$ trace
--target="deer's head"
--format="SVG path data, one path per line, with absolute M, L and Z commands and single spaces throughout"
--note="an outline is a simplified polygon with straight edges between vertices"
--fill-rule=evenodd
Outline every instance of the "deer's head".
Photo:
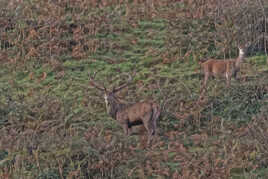
M 242 46 L 238 46 L 239 50 L 239 56 L 244 56 L 245 52 L 245 47 Z
M 104 97 L 107 113 L 110 114 L 113 118 L 114 116 L 114 115 L 118 109 L 120 102 L 116 96 L 117 91 L 118 92 L 129 85 L 132 80 L 132 76 L 129 74 L 128 73 L 129 78 L 127 82 L 117 87 L 114 87 L 110 90 L 108 89 L 103 85 L 98 84 L 95 80 L 96 72 L 95 72 L 92 77 L 89 73 L 90 82 L 91 86 L 95 87 L 97 89 L 103 93 L 103 99 Z
M 250 41 L 242 42 L 244 41 L 240 41 L 236 43 L 238 47 L 239 51 L 239 57 L 244 57 L 246 53 L 248 50 L 248 49 L 252 44 L 252 42 Z

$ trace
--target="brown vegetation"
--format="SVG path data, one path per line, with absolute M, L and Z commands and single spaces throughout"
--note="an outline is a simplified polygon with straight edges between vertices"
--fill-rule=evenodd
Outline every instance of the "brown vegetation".
M 267 178 L 267 132 L 268 128 L 267 111 L 267 67 L 262 54 L 267 52 L 267 30 L 268 0 L 201 0 L 135 0 L 131 1 L 115 0 L 61 0 L 45 1 L 25 0 L 0 1 L 0 120 L 0 178 L 150 178 L 185 178 L 190 179 L 241 178 Z M 88 71 L 103 69 L 102 76 L 116 76 L 122 72 L 137 71 L 135 79 L 137 83 L 128 89 L 127 101 L 141 101 L 148 98 L 156 100 L 161 107 L 161 120 L 157 120 L 157 135 L 148 150 L 144 150 L 147 141 L 147 135 L 133 136 L 126 138 L 114 120 L 109 120 L 104 105 L 103 98 L 98 98 L 98 90 L 88 88 Z M 209 89 L 202 100 L 197 104 L 200 89 L 199 80 L 194 72 L 198 59 L 231 59 L 237 56 L 236 43 L 241 40 L 254 42 L 249 48 L 249 56 L 258 55 L 247 59 L 241 66 L 241 76 L 247 80 L 242 83 L 234 83 L 226 91 L 216 85 Z M 126 109 L 132 106 L 123 102 L 115 92 L 113 98 Z M 152 109 L 155 103 L 147 101 L 140 105 L 143 111 L 147 107 Z M 122 110 L 123 121 L 129 116 L 129 112 Z M 116 79 L 112 84 L 119 84 L 124 79 Z M 162 113 L 162 103 L 166 100 L 166 105 Z M 131 128 L 136 124 L 128 121 Z M 107 81 L 99 75 L 98 80 Z

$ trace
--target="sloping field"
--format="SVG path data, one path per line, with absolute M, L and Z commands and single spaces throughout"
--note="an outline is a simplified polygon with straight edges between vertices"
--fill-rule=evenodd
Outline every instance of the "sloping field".
M 227 51 L 222 50 L 226 42 L 219 37 L 215 41 L 208 39 L 218 33 L 220 27 L 211 25 L 209 17 L 201 14 L 199 19 L 188 15 L 200 6 L 178 1 L 170 3 L 163 1 L 136 1 L 132 2 L 102 1 L 40 1 L 31 0 L 23 2 L 11 1 L 1 2 L 1 15 L 0 98 L 0 178 L 158 178 L 268 178 L 268 151 L 268 69 L 265 51 L 251 47 L 236 80 L 232 79 L 231 86 L 227 89 L 224 78 L 210 80 L 205 94 L 200 98 L 201 85 L 203 77 L 198 62 L 200 58 L 229 58 L 237 56 L 236 42 L 228 41 Z M 119 124 L 106 114 L 105 103 L 101 92 L 90 86 L 88 74 L 97 72 L 96 81 L 108 88 L 116 87 L 127 81 L 127 74 L 136 73 L 128 87 L 118 93 L 119 98 L 129 103 L 150 99 L 157 101 L 163 109 L 158 123 L 157 134 L 150 147 L 146 145 L 147 139 L 146 129 L 140 126 L 135 127 L 131 136 L 125 136 Z M 226 22 L 223 29 L 234 27 Z M 238 37 L 234 36 L 233 41 L 242 42 Z

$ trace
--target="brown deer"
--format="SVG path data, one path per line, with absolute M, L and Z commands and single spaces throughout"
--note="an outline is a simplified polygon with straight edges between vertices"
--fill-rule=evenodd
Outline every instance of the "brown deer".
M 131 127 L 137 125 L 144 125 L 148 133 L 147 145 L 149 145 L 151 141 L 153 136 L 155 135 L 156 131 L 157 124 L 156 123 L 160 115 L 160 108 L 158 104 L 152 101 L 147 101 L 139 102 L 132 104 L 127 104 L 123 103 L 117 98 L 115 94 L 119 91 L 128 86 L 132 78 L 129 74 L 129 81 L 116 88 L 115 87 L 111 90 L 107 90 L 102 84 L 102 86 L 96 83 L 94 79 L 96 74 L 93 77 L 89 75 L 90 79 L 90 84 L 94 87 L 103 92 L 104 92 L 104 98 L 107 112 L 113 119 L 117 120 L 122 127 L 126 135 L 130 134 Z
M 207 80 L 208 82 L 209 77 L 213 76 L 216 77 L 225 77 L 226 79 L 227 87 L 228 85 L 229 87 L 231 78 L 234 77 L 236 80 L 237 74 L 240 70 L 240 66 L 244 59 L 245 51 L 245 47 L 239 46 L 239 56 L 235 59 L 222 60 L 214 59 L 210 59 L 204 62 L 200 62 L 201 68 L 204 74 L 203 89 L 207 84 Z

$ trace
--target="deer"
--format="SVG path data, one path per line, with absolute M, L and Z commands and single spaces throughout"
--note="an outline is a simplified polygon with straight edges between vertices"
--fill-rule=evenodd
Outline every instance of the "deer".
M 107 114 L 114 119 L 120 124 L 123 129 L 125 134 L 129 136 L 132 127 L 138 125 L 144 125 L 145 129 L 146 129 L 148 134 L 147 145 L 150 145 L 153 136 L 155 136 L 157 124 L 157 121 L 160 115 L 160 106 L 155 102 L 151 100 L 143 101 L 132 104 L 128 104 L 120 101 L 116 95 L 116 93 L 128 86 L 132 80 L 132 76 L 128 74 L 129 78 L 127 82 L 117 87 L 113 87 L 111 91 L 107 89 L 102 85 L 99 84 L 95 81 L 96 71 L 92 77 L 89 73 L 90 85 L 103 92 L 103 95 L 106 107 Z
M 207 80 L 208 82 L 209 77 L 213 76 L 216 77 L 225 77 L 227 86 L 228 88 L 230 85 L 230 81 L 233 76 L 236 80 L 237 78 L 237 74 L 240 70 L 241 63 L 243 62 L 245 54 L 245 46 L 238 46 L 239 52 L 239 56 L 235 59 L 222 60 L 216 59 L 209 59 L 204 62 L 204 60 L 200 60 L 200 63 L 199 63 L 204 74 L 204 79 L 202 87 L 203 89 L 207 84 Z

